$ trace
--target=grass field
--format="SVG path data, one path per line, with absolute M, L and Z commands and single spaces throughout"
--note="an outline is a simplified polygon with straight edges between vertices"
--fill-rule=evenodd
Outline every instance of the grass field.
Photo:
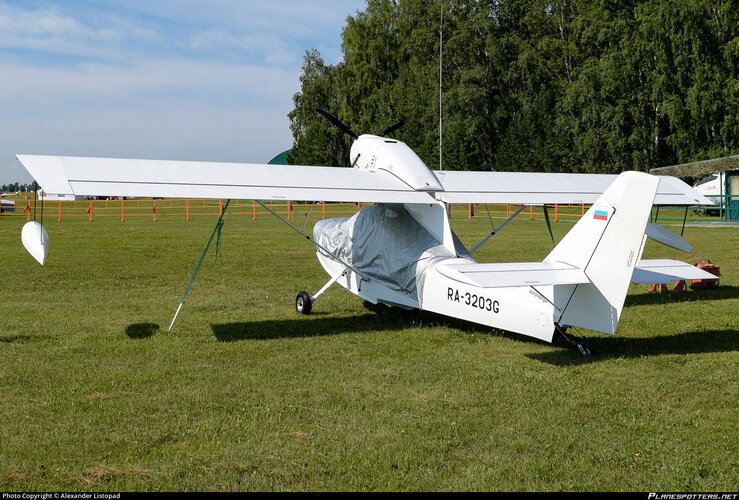
M 586 331 L 595 355 L 584 359 L 571 349 L 431 314 L 371 307 L 338 286 L 329 289 L 306 318 L 293 311 L 297 290 L 317 291 L 328 279 L 316 260 L 313 247 L 276 219 L 226 215 L 221 266 L 209 254 L 171 333 L 167 329 L 214 224 L 215 217 L 116 220 L 111 218 L 47 221 L 51 251 L 43 269 L 21 247 L 23 216 L 0 218 L 0 253 L 5 270 L 0 291 L 0 491 L 89 490 L 496 490 L 737 491 L 738 471 L 739 228 L 686 228 L 685 238 L 695 246 L 691 256 L 649 241 L 645 258 L 679 258 L 690 263 L 706 256 L 722 267 L 720 289 L 670 294 L 648 293 L 646 285 L 632 285 L 616 337 Z M 540 261 L 552 246 L 544 221 L 515 220 L 475 255 L 481 261 Z M 453 227 L 469 248 L 490 230 L 487 216 L 453 219 Z M 557 240 L 572 226 L 568 222 L 552 224 Z

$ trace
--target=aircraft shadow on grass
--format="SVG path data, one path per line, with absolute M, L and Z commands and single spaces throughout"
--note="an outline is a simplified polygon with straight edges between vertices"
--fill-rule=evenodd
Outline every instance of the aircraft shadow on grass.
M 515 334 L 489 328 L 481 325 L 418 310 L 403 310 L 365 303 L 368 313 L 341 317 L 321 318 L 313 316 L 302 320 L 284 320 L 212 324 L 211 328 L 215 337 L 222 342 L 320 336 L 348 333 L 358 333 L 382 330 L 400 330 L 405 328 L 442 326 L 456 328 L 468 333 L 473 332 L 495 334 L 521 342 L 548 346 L 550 351 L 528 354 L 529 358 L 555 365 L 567 366 L 601 361 L 609 359 L 678 354 L 692 354 L 739 351 L 739 332 L 735 330 L 712 330 L 646 338 L 606 337 L 587 337 L 586 341 L 593 351 L 593 356 L 583 357 L 575 350 L 563 343 L 548 344 L 534 339 L 525 339 Z M 739 287 L 733 287 L 735 293 Z
M 126 333 L 129 338 L 135 339 L 139 339 L 148 338 L 155 334 L 159 332 L 159 325 L 154 323 L 149 323 L 146 322 L 142 323 L 138 323 L 129 325 L 126 329 Z
M 728 329 L 689 332 L 673 335 L 641 338 L 611 337 L 588 337 L 586 342 L 594 354 L 588 357 L 576 356 L 572 349 L 561 349 L 553 348 L 551 351 L 525 354 L 531 359 L 558 366 L 569 366 L 577 364 L 587 364 L 617 358 L 635 358 L 651 356 L 695 354 L 739 351 L 739 331 Z
M 347 333 L 357 333 L 382 330 L 398 330 L 416 327 L 432 327 L 441 325 L 460 329 L 466 332 L 490 332 L 495 330 L 485 326 L 425 311 L 390 308 L 365 302 L 364 306 L 369 312 L 363 314 L 340 317 L 319 318 L 328 313 L 314 312 L 308 318 L 252 322 L 240 322 L 210 325 L 214 335 L 220 341 L 228 342 L 232 341 L 333 335 Z
M 0 335 L 0 343 L 22 343 L 25 341 L 29 341 L 36 340 L 38 336 L 28 335 L 12 335 L 6 336 Z
M 699 290 L 687 290 L 678 293 L 668 292 L 646 292 L 639 294 L 631 294 L 627 296 L 625 303 L 625 307 L 647 305 L 658 305 L 672 303 L 710 301 L 730 299 L 739 297 L 739 286 L 724 286 L 722 285 L 716 288 L 710 288 Z
M 216 339 L 223 342 L 229 342 L 243 340 L 264 340 L 268 339 L 325 336 L 347 333 L 357 333 L 391 329 L 396 330 L 409 327 L 410 323 L 406 321 L 385 321 L 374 314 L 369 313 L 340 317 L 319 318 L 320 313 L 313 313 L 310 318 L 249 322 L 240 322 L 221 324 L 212 324 L 211 328 Z

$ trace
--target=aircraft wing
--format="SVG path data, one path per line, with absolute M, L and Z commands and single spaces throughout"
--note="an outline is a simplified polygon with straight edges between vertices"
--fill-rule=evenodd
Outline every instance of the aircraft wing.
M 292 200 L 403 203 L 428 203 L 434 198 L 449 203 L 584 204 L 594 203 L 615 179 L 616 175 L 502 172 L 434 171 L 444 190 L 433 193 L 415 190 L 389 171 L 332 167 L 129 159 L 27 155 L 17 155 L 18 159 L 47 193 L 89 196 L 105 196 Z M 691 187 L 674 177 L 660 177 L 659 188 L 654 203 L 660 205 L 713 205 L 712 201 L 696 193 Z
M 495 288 L 590 283 L 589 279 L 581 269 L 565 263 L 535 262 L 507 263 L 491 263 L 457 262 L 437 264 L 436 268 L 442 275 L 459 282 L 483 288 Z
M 448 203 L 510 203 L 531 205 L 552 204 L 593 204 L 615 179 L 617 175 L 593 174 L 507 172 L 439 171 L 433 171 L 445 189 L 437 194 L 437 198 Z M 674 177 L 661 176 L 657 193 L 654 201 L 654 205 L 713 205 L 712 201 L 696 192 L 682 181 Z
M 669 283 L 676 280 L 716 279 L 716 276 L 697 267 L 680 261 L 669 259 L 641 259 L 637 265 L 632 276 L 632 282 L 642 284 L 656 284 Z
M 388 172 L 335 167 L 295 166 L 256 164 L 76 157 L 56 156 L 18 155 L 17 158 L 47 193 L 89 196 L 109 196 L 281 200 L 408 203 L 428 203 L 434 200 L 428 193 L 415 190 Z

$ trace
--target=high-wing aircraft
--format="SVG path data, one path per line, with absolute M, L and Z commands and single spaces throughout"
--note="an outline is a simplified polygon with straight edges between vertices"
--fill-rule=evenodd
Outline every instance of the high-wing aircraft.
M 578 336 L 573 340 L 564 332 L 571 326 L 615 334 L 630 283 L 666 283 L 679 279 L 709 279 L 715 277 L 689 264 L 674 260 L 641 260 L 647 237 L 690 253 L 690 245 L 671 231 L 648 222 L 652 205 L 713 205 L 680 179 L 627 171 L 619 175 L 431 171 L 407 144 L 385 136 L 404 123 L 400 122 L 379 135 L 357 135 L 337 119 L 322 110 L 322 114 L 355 139 L 349 153 L 352 168 L 24 155 L 16 156 L 47 193 L 112 196 L 276 200 L 335 201 L 373 203 L 349 218 L 324 219 L 315 224 L 312 237 L 284 220 L 316 246 L 317 257 L 331 279 L 313 296 L 303 290 L 296 296 L 296 310 L 308 315 L 317 298 L 335 282 L 371 303 L 431 311 L 552 342 L 556 338 L 564 338 L 586 355 L 591 352 Z M 516 211 L 469 252 L 452 231 L 446 207 L 450 203 L 547 205 L 552 204 L 588 204 L 592 206 L 542 262 L 477 263 L 471 255 L 516 215 Z M 37 222 L 28 222 L 22 233 L 25 246 L 43 264 L 48 244 L 46 232 Z

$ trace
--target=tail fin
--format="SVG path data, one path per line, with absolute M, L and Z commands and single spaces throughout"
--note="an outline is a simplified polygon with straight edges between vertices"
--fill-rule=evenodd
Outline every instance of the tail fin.
M 555 322 L 562 326 L 576 326 L 613 334 L 616 329 L 633 272 L 640 258 L 644 243 L 646 226 L 659 182 L 659 178 L 639 172 L 623 172 L 609 187 L 598 200 L 544 260 L 548 262 L 563 262 L 577 267 L 583 270 L 591 282 L 587 284 L 555 286 L 554 301 L 559 311 L 559 318 L 555 317 Z

